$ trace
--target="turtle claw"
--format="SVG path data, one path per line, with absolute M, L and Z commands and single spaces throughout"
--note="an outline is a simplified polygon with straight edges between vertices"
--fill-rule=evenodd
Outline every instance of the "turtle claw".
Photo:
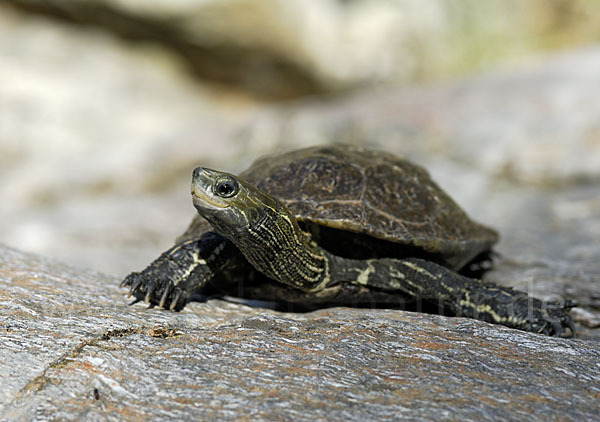
M 167 299 L 172 289 L 172 283 L 170 282 L 166 284 L 164 291 L 160 299 L 159 306 L 159 307 L 164 308 L 167 301 Z
M 150 303 L 150 302 L 152 298 L 152 294 L 153 294 L 156 287 L 155 283 L 151 282 L 147 284 L 146 290 L 146 294 L 144 300 L 146 303 Z
M 181 295 L 182 291 L 178 288 L 176 288 L 174 294 L 173 298 L 169 307 L 169 310 L 173 311 L 173 310 L 177 309 L 179 300 L 180 300 Z
M 567 322 L 568 327 L 570 330 L 570 337 L 573 337 L 575 333 L 575 326 L 571 319 L 570 318 Z
M 166 309 L 175 310 L 179 310 L 185 302 L 188 295 L 185 290 L 175 286 L 172 280 L 161 280 L 138 273 L 130 273 L 120 285 L 123 287 L 129 287 L 127 298 L 134 296 L 136 299 L 133 303 L 143 301 L 152 307 L 157 306 Z
M 571 318 L 568 313 L 570 309 L 576 305 L 576 302 L 568 301 L 560 307 L 546 310 L 547 315 L 546 319 L 552 325 L 552 331 L 547 333 L 547 334 L 559 337 L 573 337 L 575 333 L 575 326 Z
M 131 277 L 132 279 L 134 275 L 138 273 L 131 273 L 120 283 L 119 287 L 122 288 L 127 286 L 131 284 Z
M 130 297 L 135 293 L 142 283 L 143 281 L 142 277 L 141 277 L 137 274 L 136 273 L 135 282 L 132 283 L 131 286 L 130 290 L 128 294 L 128 297 Z
M 568 308 L 559 308 L 540 316 L 540 320 L 544 322 L 538 330 L 539 333 L 551 336 L 569 338 L 574 336 L 575 332 L 575 326 L 568 314 Z
M 551 322 L 553 336 L 559 336 L 562 334 L 563 330 L 563 329 L 562 325 L 557 322 Z
M 139 273 L 133 273 L 129 274 L 120 284 L 119 287 L 121 288 L 126 287 L 130 287 L 127 297 L 131 297 L 134 292 L 141 283 L 141 278 Z
M 553 325 L 555 335 L 561 337 L 570 338 L 574 336 L 576 331 L 575 326 L 571 318 L 567 316 L 566 318 L 561 318 L 558 322 L 554 322 Z

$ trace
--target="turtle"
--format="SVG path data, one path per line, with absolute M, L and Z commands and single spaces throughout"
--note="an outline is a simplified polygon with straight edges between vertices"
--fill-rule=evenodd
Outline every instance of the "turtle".
M 564 337 L 572 336 L 575 330 L 568 311 L 573 305 L 566 301 L 550 304 L 511 288 L 488 282 L 469 274 L 469 269 L 489 256 L 499 238 L 495 230 L 472 220 L 454 200 L 433 181 L 426 169 L 404 158 L 384 151 L 355 146 L 332 144 L 269 155 L 257 160 L 239 176 L 203 167 L 194 168 L 192 176 L 191 195 L 197 214 L 184 234 L 166 251 L 142 271 L 129 274 L 120 284 L 139 300 L 171 310 L 180 311 L 190 299 L 232 296 L 314 308 L 329 306 L 358 306 L 401 307 L 413 303 L 424 304 L 445 314 L 473 318 L 522 330 Z

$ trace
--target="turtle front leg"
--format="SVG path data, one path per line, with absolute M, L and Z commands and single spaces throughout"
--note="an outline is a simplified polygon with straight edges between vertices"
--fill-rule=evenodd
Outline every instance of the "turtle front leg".
M 335 270 L 337 274 L 331 279 L 344 280 L 389 292 L 396 292 L 439 305 L 454 315 L 477 319 L 517 329 L 550 335 L 571 337 L 574 333 L 574 326 L 568 312 L 573 305 L 568 301 L 561 304 L 544 302 L 513 289 L 475 279 L 462 276 L 447 268 L 431 262 L 417 258 L 397 259 L 390 258 L 348 262 L 337 263 Z
M 144 299 L 146 303 L 157 305 L 166 309 L 179 310 L 185 305 L 187 299 L 192 293 L 200 292 L 205 285 L 223 270 L 228 263 L 240 254 L 229 241 L 217 233 L 213 232 L 207 232 L 197 239 L 178 244 L 167 250 L 141 272 L 134 272 L 130 274 L 122 281 L 121 287 L 130 287 L 129 296 L 134 295 L 139 299 Z

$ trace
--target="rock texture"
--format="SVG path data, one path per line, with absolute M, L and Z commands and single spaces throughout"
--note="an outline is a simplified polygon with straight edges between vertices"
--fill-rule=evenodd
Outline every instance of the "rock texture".
M 476 321 L 396 311 L 334 308 L 306 314 L 287 314 L 214 300 L 206 303 L 191 303 L 180 313 L 129 305 L 116 287 L 119 279 L 2 247 L 0 251 L 0 356 L 1 360 L 0 421 L 35 420 L 171 420 L 175 419 L 230 420 L 487 420 L 596 420 L 600 388 L 600 352 L 595 342 L 551 338 L 512 330 Z

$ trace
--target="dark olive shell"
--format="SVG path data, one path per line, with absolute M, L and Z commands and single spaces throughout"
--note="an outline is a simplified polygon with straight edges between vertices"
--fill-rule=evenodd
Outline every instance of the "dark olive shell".
M 471 220 L 463 210 L 432 180 L 425 169 L 391 153 L 344 145 L 332 145 L 315 147 L 264 157 L 257 160 L 240 177 L 283 202 L 299 221 L 318 224 L 334 229 L 366 235 L 376 239 L 416 248 L 427 254 L 434 254 L 442 258 L 437 260 L 452 268 L 458 269 L 477 255 L 488 250 L 499 238 L 495 231 Z M 182 238 L 190 238 L 208 228 L 197 215 L 195 220 Z

